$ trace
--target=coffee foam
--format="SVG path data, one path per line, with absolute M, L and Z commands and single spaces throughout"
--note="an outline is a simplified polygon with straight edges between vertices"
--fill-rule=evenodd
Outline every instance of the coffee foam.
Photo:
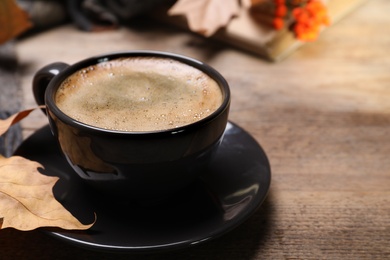
M 153 57 L 132 57 L 103 62 L 83 69 L 73 74 L 64 81 L 56 93 L 56 105 L 67 115 L 81 122 L 101 128 L 123 131 L 150 131 L 170 129 L 186 125 L 199 120 L 211 114 L 222 104 L 222 94 L 219 85 L 205 73 L 191 66 L 172 59 Z

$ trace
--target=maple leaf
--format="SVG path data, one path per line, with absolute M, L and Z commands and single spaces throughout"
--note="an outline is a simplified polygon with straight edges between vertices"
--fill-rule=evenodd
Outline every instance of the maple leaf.
M 253 5 L 253 1 L 256 1 L 254 0 L 241 0 L 241 4 L 244 8 L 248 8 L 252 6 Z
M 57 181 L 58 177 L 45 176 L 38 171 L 38 168 L 44 168 L 39 163 L 17 156 L 6 158 L 0 155 L 0 228 L 13 228 L 24 231 L 31 230 L 41 227 L 59 227 L 65 229 L 80 229 L 82 230 L 90 228 L 93 224 L 85 225 L 81 223 L 55 199 L 51 189 Z
M 238 0 L 178 0 L 168 11 L 168 15 L 182 15 L 186 16 L 188 22 L 189 28 L 193 31 L 201 34 L 205 36 L 210 36 L 215 33 L 219 29 L 227 25 L 232 17 L 238 14 L 240 8 Z
M 28 14 L 19 7 L 14 0 L 1 0 L 0 3 L 0 44 L 5 42 L 17 36 L 32 26 L 32 25 L 28 18 Z
M 41 174 L 38 169 L 43 167 L 37 162 L 32 161 L 19 156 L 14 156 L 7 158 L 0 155 L 0 229 L 11 227 L 20 230 L 32 230 L 41 227 L 59 227 L 65 229 L 77 229 L 82 230 L 90 228 L 94 223 L 87 225 L 81 223 L 55 199 L 52 189 L 55 184 L 58 180 L 58 177 L 50 177 Z M 39 107 L 18 112 L 6 119 L 0 121 L 0 136 L 6 132 L 10 126 L 18 122 L 27 116 L 34 110 L 38 108 L 43 108 L 44 106 Z

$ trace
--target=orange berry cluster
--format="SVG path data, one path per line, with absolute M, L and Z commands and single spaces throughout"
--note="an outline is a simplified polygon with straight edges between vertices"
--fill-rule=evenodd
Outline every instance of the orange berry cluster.
M 292 12 L 295 22 L 293 29 L 295 34 L 298 39 L 305 41 L 312 41 L 316 40 L 322 26 L 329 26 L 330 22 L 326 7 L 321 1 L 317 0 L 309 0 L 305 6 L 299 7 L 294 8 Z
M 275 11 L 273 24 L 274 28 L 279 30 L 284 27 L 284 18 L 288 14 L 289 6 L 292 11 L 292 17 L 294 21 L 292 28 L 296 36 L 299 40 L 306 41 L 312 41 L 316 40 L 318 36 L 322 26 L 326 26 L 330 25 L 330 20 L 328 15 L 326 6 L 319 0 L 292 0 L 288 3 L 284 0 L 273 0 L 275 5 Z
M 282 29 L 284 26 L 284 18 L 287 14 L 288 13 L 288 9 L 286 5 L 285 0 L 274 0 L 275 7 L 275 11 L 274 15 L 273 24 L 274 28 L 278 30 Z

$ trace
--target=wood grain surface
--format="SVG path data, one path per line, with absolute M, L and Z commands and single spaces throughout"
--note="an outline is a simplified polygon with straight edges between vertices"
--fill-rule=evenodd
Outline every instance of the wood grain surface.
M 245 259 L 390 259 L 390 35 L 388 29 L 390 25 L 390 0 L 371 0 L 323 33 L 318 41 L 304 46 L 281 63 L 270 63 L 252 54 L 165 25 L 142 21 L 114 31 L 93 34 L 80 32 L 73 25 L 66 25 L 21 40 L 17 46 L 25 98 L 24 107 L 35 107 L 31 92 L 32 75 L 41 67 L 53 61 L 74 62 L 92 55 L 119 50 L 140 49 L 150 49 L 174 52 L 196 58 L 213 66 L 225 76 L 231 86 L 232 100 L 230 119 L 253 135 L 265 150 L 270 160 L 272 169 L 272 181 L 270 193 L 262 207 L 246 222 L 238 228 L 218 239 L 186 250 L 154 255 L 124 255 L 93 252 L 65 244 L 38 231 L 27 232 L 0 230 L 0 259 Z M 48 122 L 41 112 L 37 111 L 33 116 L 22 122 L 25 138 Z

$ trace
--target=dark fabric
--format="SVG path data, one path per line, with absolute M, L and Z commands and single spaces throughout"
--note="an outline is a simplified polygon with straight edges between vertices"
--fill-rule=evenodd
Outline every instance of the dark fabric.
M 62 0 L 16 0 L 20 7 L 28 13 L 30 21 L 32 22 L 33 26 L 27 33 L 34 33 L 39 32 L 43 30 L 51 28 L 64 23 L 69 22 L 69 16 L 66 10 L 66 2 Z
M 85 31 L 98 31 L 110 29 L 118 27 L 122 23 L 129 23 L 131 18 L 145 13 L 164 4 L 176 2 L 174 0 L 67 0 L 68 13 L 75 24 L 81 29 Z
M 173 4 L 177 0 L 65 0 L 17 0 L 18 4 L 29 14 L 31 20 L 34 26 L 29 32 L 36 32 L 69 21 L 73 22 L 80 30 L 93 32 L 93 31 L 113 30 L 123 24 L 130 25 L 133 17 L 141 15 L 161 6 Z
M 0 46 L 0 119 L 4 119 L 17 112 L 20 110 L 23 98 L 23 94 L 20 82 L 17 73 L 17 58 L 16 56 L 13 42 L 9 42 Z M 4 156 L 10 156 L 21 142 L 22 140 L 22 133 L 20 125 L 18 124 L 13 126 L 2 136 L 0 136 L 0 154 Z

